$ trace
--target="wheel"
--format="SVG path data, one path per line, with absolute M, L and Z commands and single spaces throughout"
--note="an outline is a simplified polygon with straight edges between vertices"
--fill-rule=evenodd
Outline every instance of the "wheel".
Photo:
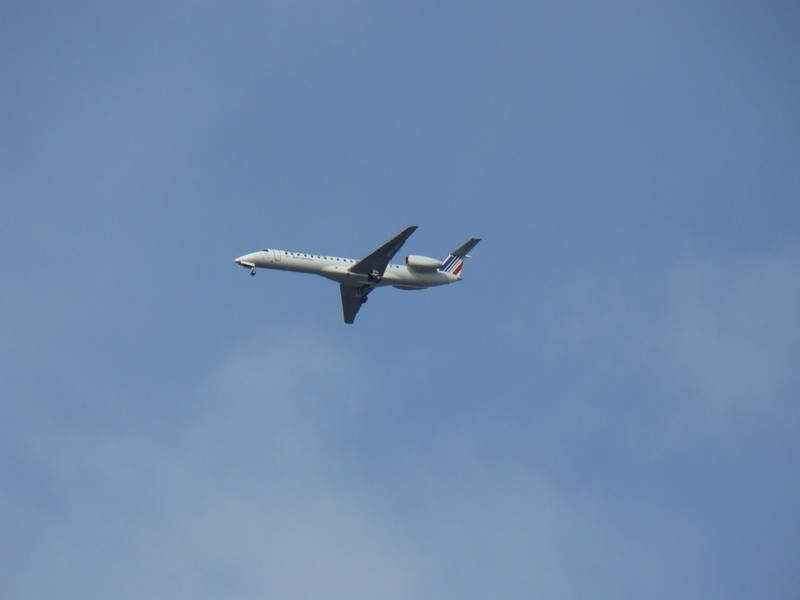
M 256 275 L 256 271 L 255 268 L 253 268 L 250 273 L 251 276 L 255 276 Z

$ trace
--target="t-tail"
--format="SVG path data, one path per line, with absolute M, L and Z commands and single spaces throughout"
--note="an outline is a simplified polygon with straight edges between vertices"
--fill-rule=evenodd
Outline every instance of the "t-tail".
M 473 238 L 451 253 L 439 268 L 439 271 L 461 277 L 460 275 L 465 259 L 470 257 L 468 254 L 482 238 Z

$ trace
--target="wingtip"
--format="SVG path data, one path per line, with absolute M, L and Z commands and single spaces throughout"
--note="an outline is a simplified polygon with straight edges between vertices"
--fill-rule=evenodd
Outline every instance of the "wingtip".
M 397 237 L 401 236 L 406 238 L 413 234 L 418 228 L 417 224 L 416 226 L 415 224 L 404 229 Z

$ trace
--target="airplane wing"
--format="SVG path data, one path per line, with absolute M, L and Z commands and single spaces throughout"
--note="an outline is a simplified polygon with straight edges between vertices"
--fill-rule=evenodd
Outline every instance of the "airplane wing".
M 377 279 L 382 277 L 391 259 L 395 255 L 410 236 L 417 228 L 417 226 L 410 226 L 385 244 L 351 267 L 349 271 L 356 273 L 367 275 L 378 275 Z
M 364 287 L 362 292 L 362 287 L 356 287 L 343 284 L 340 284 L 340 288 L 342 301 L 343 314 L 345 322 L 349 324 L 353 323 L 357 314 L 363 303 L 361 295 L 366 296 L 374 288 L 370 287 Z
M 417 226 L 410 226 L 394 237 L 385 244 L 352 266 L 348 271 L 368 276 L 371 283 L 360 286 L 355 286 L 340 284 L 344 320 L 347 324 L 352 324 L 362 304 L 366 301 L 366 297 L 382 277 L 390 261 L 410 236 L 417 228 Z

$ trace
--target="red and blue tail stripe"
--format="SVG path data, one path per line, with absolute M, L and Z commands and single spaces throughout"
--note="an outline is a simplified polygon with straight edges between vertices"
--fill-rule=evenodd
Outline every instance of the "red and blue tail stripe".
M 469 257 L 468 253 L 480 240 L 480 238 L 473 238 L 451 253 L 439 268 L 439 271 L 457 276 L 460 278 L 460 273 L 462 269 L 465 259 Z
M 456 261 L 457 257 L 453 256 L 454 255 L 449 255 L 448 257 L 439 269 L 440 271 L 447 272 L 452 268 Z
M 464 260 L 464 256 L 458 256 L 450 255 L 439 269 L 441 271 L 449 274 L 458 275 L 463 267 Z

